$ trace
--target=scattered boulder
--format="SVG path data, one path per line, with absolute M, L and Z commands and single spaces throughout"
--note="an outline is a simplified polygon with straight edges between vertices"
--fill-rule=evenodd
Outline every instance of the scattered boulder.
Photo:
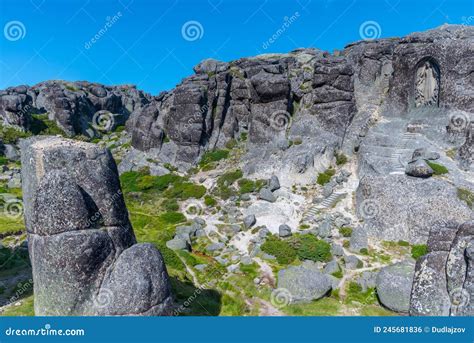
M 407 175 L 415 177 L 423 178 L 427 178 L 432 176 L 434 172 L 433 170 L 427 163 L 424 159 L 418 159 L 408 163 L 405 171 Z
M 264 200 L 272 203 L 276 201 L 276 197 L 273 195 L 272 191 L 268 188 L 262 188 L 259 193 L 259 198 L 262 200 Z
M 381 303 L 386 307 L 396 312 L 408 313 L 410 306 L 410 297 L 415 269 L 415 265 L 413 261 L 409 261 L 407 260 L 382 268 L 376 278 L 376 287 L 378 296 Z
M 337 261 L 336 260 L 332 260 L 325 265 L 324 269 L 324 273 L 328 274 L 332 274 L 340 271 L 341 269 Z
M 189 240 L 182 237 L 176 237 L 171 240 L 166 242 L 166 245 L 169 249 L 174 250 L 186 250 L 190 251 L 191 250 L 191 246 L 190 245 Z
M 251 214 L 252 215 L 247 215 L 243 220 L 244 226 L 247 230 L 248 229 L 255 225 L 256 221 L 256 219 L 255 215 Z
M 273 192 L 274 191 L 280 189 L 280 184 L 279 180 L 277 176 L 273 175 L 269 180 L 268 183 L 268 189 Z
M 367 249 L 368 247 L 368 240 L 367 233 L 366 229 L 362 226 L 357 226 L 352 232 L 352 234 L 350 238 L 350 250 L 357 253 L 361 251 L 363 249 Z
M 308 302 L 319 299 L 326 295 L 332 289 L 332 281 L 329 276 L 319 271 L 316 265 L 312 266 L 308 264 L 297 266 L 292 266 L 286 269 L 280 270 L 278 273 L 278 288 L 283 288 L 288 290 L 291 295 L 291 302 L 295 303 L 302 302 Z
M 279 226 L 279 236 L 283 238 L 288 237 L 292 235 L 292 232 L 291 227 L 285 224 L 283 224 Z
M 225 244 L 221 242 L 217 242 L 219 243 L 213 243 L 209 245 L 206 247 L 206 251 L 211 252 L 213 252 L 224 249 L 225 248 Z
M 363 262 L 358 258 L 354 255 L 347 255 L 349 256 L 344 256 L 344 260 L 345 266 L 347 269 L 358 269 L 363 267 Z

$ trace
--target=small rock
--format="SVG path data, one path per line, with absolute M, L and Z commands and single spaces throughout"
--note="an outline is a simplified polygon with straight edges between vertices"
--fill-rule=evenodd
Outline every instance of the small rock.
M 239 270 L 240 268 L 241 267 L 237 264 L 234 264 L 229 266 L 228 265 L 227 270 L 228 272 L 233 273 Z
M 343 256 L 344 252 L 343 247 L 340 245 L 336 243 L 332 243 L 331 248 L 331 254 L 334 256 L 338 257 Z
M 225 244 L 221 242 L 217 242 L 219 243 L 214 243 L 207 246 L 206 249 L 209 252 L 213 252 L 218 250 L 222 250 L 225 246 Z
M 266 227 L 262 227 L 259 232 L 258 235 L 259 237 L 263 238 L 267 236 L 267 235 L 271 233 L 270 232 L 268 228 Z
M 252 199 L 251 198 L 249 194 L 248 193 L 244 193 L 246 194 L 242 194 L 240 197 L 240 200 L 244 201 L 248 201 Z
M 190 246 L 189 242 L 185 239 L 177 238 L 176 237 L 171 240 L 166 242 L 166 245 L 169 249 L 174 250 L 190 250 Z
M 368 238 L 366 229 L 363 226 L 359 226 L 354 229 L 350 238 L 350 250 L 357 253 L 362 249 L 367 249 L 368 247 Z
M 274 260 L 277 258 L 274 256 L 266 253 L 265 252 L 262 256 L 263 259 L 270 260 Z
M 322 194 L 324 198 L 326 198 L 330 196 L 333 192 L 333 187 L 330 185 L 326 185 L 323 187 Z
M 433 175 L 433 171 L 431 167 L 427 164 L 425 160 L 421 159 L 419 159 L 408 163 L 406 168 L 405 173 L 410 176 L 422 178 L 427 178 L 432 176 Z
M 229 262 L 230 261 L 226 258 L 221 257 L 223 256 L 216 256 L 215 259 L 219 264 L 223 265 L 227 265 Z
M 277 176 L 273 175 L 269 180 L 268 183 L 268 187 L 272 192 L 276 190 L 280 189 L 280 184 L 279 180 Z
M 206 221 L 203 219 L 199 217 L 196 217 L 193 219 L 194 223 L 195 223 L 201 226 L 201 228 L 205 227 L 206 225 Z
M 261 281 L 260 278 L 256 277 L 257 278 L 254 278 L 253 282 L 255 282 L 253 283 L 257 285 L 260 284 Z
M 369 271 L 364 271 L 356 281 L 356 283 L 360 285 L 362 289 L 363 292 L 367 291 L 368 288 L 374 288 L 376 285 L 376 277 L 378 273 Z
M 345 267 L 348 269 L 358 269 L 363 267 L 363 263 L 360 259 L 353 255 L 349 255 L 344 257 Z
M 254 214 L 252 214 L 247 216 L 243 219 L 244 227 L 247 229 L 251 228 L 256 222 L 256 218 Z
M 291 227 L 285 224 L 283 224 L 279 226 L 279 236 L 282 237 L 288 237 L 292 235 L 292 232 Z
M 197 270 L 202 271 L 209 265 L 205 264 L 197 264 L 199 265 L 195 265 L 194 268 Z
M 198 229 L 197 231 L 196 229 L 195 236 L 196 237 L 205 237 L 206 235 L 206 233 L 204 229 Z
M 337 272 L 340 271 L 340 267 L 337 261 L 335 260 L 331 260 L 333 261 L 328 262 L 324 268 L 323 272 L 326 274 L 332 274 Z
M 253 262 L 252 258 L 249 256 L 243 256 L 240 261 L 242 263 L 240 264 L 247 265 L 251 265 Z
M 331 228 L 332 224 L 329 220 L 325 220 L 319 227 L 318 231 L 318 235 L 322 238 L 325 238 L 330 236 L 331 234 Z
M 273 194 L 269 188 L 262 188 L 259 193 L 259 198 L 262 200 L 264 200 L 272 203 L 276 201 L 276 197 Z

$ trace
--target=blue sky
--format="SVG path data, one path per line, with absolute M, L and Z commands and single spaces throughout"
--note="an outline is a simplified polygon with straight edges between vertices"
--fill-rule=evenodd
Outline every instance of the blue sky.
M 33 84 L 47 79 L 86 80 L 109 84 L 133 84 L 153 94 L 173 87 L 192 72 L 192 67 L 205 58 L 214 58 L 225 61 L 263 53 L 290 51 L 299 47 L 315 47 L 326 50 L 340 49 L 350 42 L 374 36 L 387 37 L 399 36 L 435 27 L 445 23 L 474 25 L 474 0 L 291 0 L 118 0 L 0 0 L 0 27 L 3 33 L 0 37 L 0 89 L 19 84 Z M 365 23 L 367 31 L 361 30 Z M 277 37 L 270 42 L 272 36 Z

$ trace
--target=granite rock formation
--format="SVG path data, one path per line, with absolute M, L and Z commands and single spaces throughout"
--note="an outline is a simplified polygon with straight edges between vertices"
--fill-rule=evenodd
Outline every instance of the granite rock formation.
M 137 244 L 129 219 L 128 214 L 121 191 L 116 165 L 109 151 L 92 144 L 54 137 L 38 137 L 22 141 L 22 171 L 25 214 L 29 249 L 33 270 L 36 315 L 167 315 L 171 312 L 172 299 L 167 271 L 160 253 L 152 244 Z
M 474 283 L 473 279 L 474 271 L 473 267 L 474 227 L 474 222 L 470 221 L 460 225 L 452 222 L 441 222 L 432 228 L 428 242 L 429 253 L 417 261 L 410 303 L 410 314 L 418 316 L 457 316 L 461 315 L 468 316 L 474 316 Z

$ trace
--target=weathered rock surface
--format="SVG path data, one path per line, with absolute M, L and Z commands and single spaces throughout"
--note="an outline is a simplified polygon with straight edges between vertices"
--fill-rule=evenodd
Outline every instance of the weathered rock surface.
M 110 130 L 115 126 L 124 124 L 132 112 L 146 105 L 150 100 L 150 96 L 132 86 L 127 85 L 119 86 L 108 86 L 82 81 L 75 82 L 57 81 L 46 81 L 31 87 L 25 86 L 10 87 L 0 92 L 0 117 L 4 125 L 13 125 L 27 130 L 32 122 L 31 114 L 48 113 L 49 119 L 54 120 L 69 136 L 82 134 L 94 137 L 94 125 L 96 130 Z
M 449 222 L 440 222 L 432 227 L 428 243 L 428 253 L 417 261 L 410 303 L 410 315 L 435 316 L 459 315 L 470 316 L 474 315 L 474 311 L 473 266 L 474 222 L 470 221 L 458 226 L 455 221 Z
M 405 261 L 382 268 L 376 278 L 376 286 L 377 294 L 381 303 L 388 308 L 397 312 L 408 313 L 410 306 L 410 296 L 412 288 L 415 265 L 413 261 Z
M 22 142 L 22 172 L 25 213 L 29 249 L 33 270 L 36 315 L 168 315 L 171 311 L 172 299 L 168 275 L 161 254 L 150 244 L 137 244 L 129 219 L 121 191 L 115 162 L 108 151 L 91 144 L 54 137 L 36 137 Z
M 280 270 L 278 274 L 278 288 L 283 288 L 288 290 L 291 295 L 291 301 L 296 303 L 301 302 L 309 302 L 320 298 L 327 294 L 332 289 L 332 282 L 330 276 L 323 273 L 318 270 L 317 266 L 310 261 L 304 261 L 306 262 L 299 266 L 292 266 L 286 269 Z

